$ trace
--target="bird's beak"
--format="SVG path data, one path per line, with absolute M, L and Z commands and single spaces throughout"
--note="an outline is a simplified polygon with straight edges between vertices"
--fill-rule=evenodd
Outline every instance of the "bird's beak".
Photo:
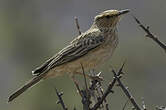
M 131 11 L 128 9 L 124 9 L 126 10 L 120 10 L 118 14 L 118 16 L 125 14 Z

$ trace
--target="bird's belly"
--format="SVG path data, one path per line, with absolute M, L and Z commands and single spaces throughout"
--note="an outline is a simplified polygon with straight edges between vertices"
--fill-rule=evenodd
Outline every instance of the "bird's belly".
M 101 65 L 110 58 L 112 54 L 114 49 L 108 48 L 98 48 L 94 50 L 93 50 L 86 55 L 74 61 L 67 64 L 66 67 L 70 73 L 71 73 L 75 74 L 72 72 L 82 72 L 82 69 L 81 64 L 85 70 L 86 71 L 92 69 L 94 69 L 100 65 Z
M 67 73 L 72 75 L 73 74 L 74 74 L 78 72 L 82 72 L 82 65 L 85 71 L 87 71 L 91 69 L 95 69 L 98 65 L 104 64 L 102 63 L 107 60 L 112 55 L 112 51 L 109 51 L 105 49 L 96 49 L 92 51 L 88 53 L 88 54 L 81 57 L 76 60 L 72 61 L 56 67 L 50 70 L 47 74 L 45 78 L 60 76 Z

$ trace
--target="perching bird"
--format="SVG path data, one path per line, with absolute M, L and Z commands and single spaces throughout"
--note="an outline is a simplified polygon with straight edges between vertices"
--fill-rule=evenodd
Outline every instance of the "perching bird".
M 114 10 L 108 10 L 101 13 L 94 18 L 94 21 L 90 29 L 80 35 L 71 42 L 71 43 L 56 54 L 39 67 L 35 69 L 32 73 L 34 76 L 29 82 L 24 85 L 10 96 L 8 102 L 9 102 L 16 98 L 17 97 L 29 88 L 33 86 L 35 84 L 44 79 L 50 78 L 62 75 L 67 73 L 71 76 L 73 76 L 76 74 L 82 74 L 82 69 L 81 65 L 83 66 L 85 70 L 89 70 L 94 68 L 103 63 L 110 58 L 114 51 L 117 46 L 118 42 L 117 28 L 116 26 L 120 19 L 121 15 L 128 13 L 130 11 L 127 9 L 125 10 L 120 10 L 122 11 Z

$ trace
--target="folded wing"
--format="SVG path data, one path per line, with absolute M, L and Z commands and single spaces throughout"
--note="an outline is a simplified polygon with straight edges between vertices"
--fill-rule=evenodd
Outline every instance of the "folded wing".
M 57 54 L 45 62 L 44 64 L 37 68 L 33 71 L 33 75 L 39 75 L 45 71 L 47 70 L 48 71 L 53 68 L 60 65 L 64 64 L 64 63 L 72 61 L 77 59 L 84 55 L 85 55 L 93 49 L 98 47 L 99 46 L 104 42 L 104 37 L 99 33 L 101 32 L 95 31 L 94 32 L 84 33 L 82 34 L 71 42 L 68 46 L 63 49 Z

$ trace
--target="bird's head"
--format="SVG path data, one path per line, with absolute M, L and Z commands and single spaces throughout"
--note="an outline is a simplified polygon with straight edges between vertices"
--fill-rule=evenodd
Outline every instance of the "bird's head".
M 125 10 L 119 10 L 121 11 L 115 10 L 107 10 L 101 13 L 95 17 L 94 21 L 97 27 L 100 28 L 111 28 L 116 27 L 116 25 L 120 19 L 121 16 L 129 12 L 129 10 L 127 9 Z

